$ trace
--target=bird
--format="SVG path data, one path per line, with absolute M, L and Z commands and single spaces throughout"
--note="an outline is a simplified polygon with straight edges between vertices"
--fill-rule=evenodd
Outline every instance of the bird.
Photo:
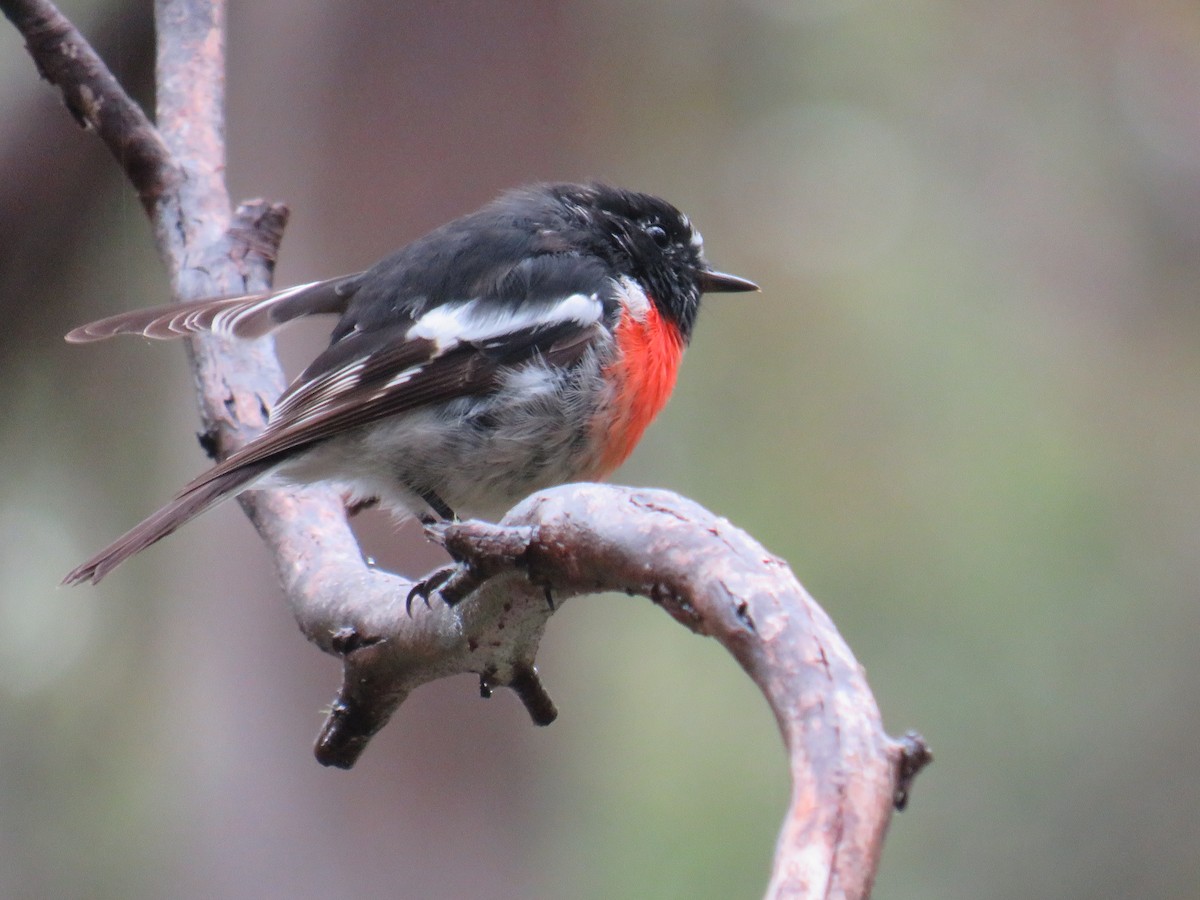
M 125 334 L 163 340 L 208 333 L 228 338 L 258 338 L 297 318 L 338 315 L 328 344 L 277 399 L 260 434 L 184 486 L 171 501 L 64 577 L 63 584 L 98 582 L 114 568 L 222 501 L 247 489 L 329 482 L 341 488 L 350 506 L 377 503 L 403 518 L 453 522 L 461 516 L 494 519 L 532 492 L 558 484 L 604 479 L 627 458 L 673 391 L 681 358 L 693 332 L 703 293 L 759 291 L 756 283 L 709 267 L 700 233 L 678 208 L 654 195 L 594 182 L 533 184 L 508 191 L 484 206 L 422 236 L 362 272 L 265 293 L 180 303 L 125 312 L 76 328 L 65 337 L 69 343 L 87 343 Z

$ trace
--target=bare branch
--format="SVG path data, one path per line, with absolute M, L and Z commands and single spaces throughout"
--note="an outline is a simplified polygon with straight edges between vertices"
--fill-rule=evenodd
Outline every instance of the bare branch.
M 376 597 L 370 606 L 359 607 L 330 648 L 344 657 L 344 685 L 318 741 L 317 756 L 325 764 L 349 767 L 403 699 L 422 684 L 453 673 L 475 672 L 485 692 L 498 685 L 513 687 L 539 724 L 553 717 L 553 706 L 536 675 L 534 660 L 544 628 L 556 607 L 574 596 L 610 589 L 648 597 L 688 628 L 721 641 L 759 686 L 775 714 L 791 758 L 792 801 L 780 835 L 770 897 L 864 897 L 869 893 L 892 809 L 902 807 L 914 777 L 932 758 L 920 737 L 910 733 L 901 743 L 888 738 L 863 673 L 827 615 L 798 583 L 787 566 L 741 531 L 693 503 L 668 492 L 595 485 L 569 485 L 536 494 L 512 510 L 499 525 L 474 521 L 431 529 L 460 565 L 430 608 L 419 604 L 411 621 L 403 611 L 403 599 L 372 580 L 377 574 L 363 566 L 356 579 L 334 582 L 316 565 L 304 578 L 324 578 L 323 595 L 346 598 L 364 589 Z M 436 601 L 443 598 L 462 601 L 452 609 Z
M 893 806 L 901 805 L 916 774 L 931 758 L 920 736 L 910 735 L 901 744 L 888 737 L 862 670 L 827 615 L 803 589 L 786 564 L 727 521 L 670 492 L 599 485 L 570 485 L 538 493 L 514 508 L 498 526 L 474 521 L 433 529 L 461 568 L 442 589 L 452 599 L 467 594 L 458 608 L 459 641 L 431 665 L 415 664 L 403 627 L 398 634 L 374 632 L 370 647 L 349 653 L 340 710 L 325 727 L 328 744 L 360 747 L 352 726 L 371 715 L 357 716 L 358 684 L 365 668 L 358 654 L 368 654 L 377 691 L 401 698 L 455 656 L 489 682 L 514 686 L 531 676 L 537 645 L 551 612 L 547 597 L 557 605 L 576 595 L 611 590 L 647 596 L 689 629 L 720 641 L 761 689 L 776 716 L 791 759 L 792 800 L 780 837 L 769 897 L 864 897 L 869 893 Z M 378 681 L 389 664 L 396 670 L 392 680 Z
M 73 25 L 47 0 L 0 0 L 0 8 L 25 38 L 27 48 L 42 77 L 60 89 L 67 108 L 80 125 L 94 130 L 122 167 L 149 214 L 153 215 L 155 207 L 165 194 L 178 185 L 179 171 L 160 135 L 138 105 L 129 97 L 103 62 Z

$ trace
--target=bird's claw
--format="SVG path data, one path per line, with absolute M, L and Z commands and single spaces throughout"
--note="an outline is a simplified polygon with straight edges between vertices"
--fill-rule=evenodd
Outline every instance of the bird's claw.
M 458 569 L 457 565 L 450 565 L 435 570 L 420 580 L 414 583 L 406 597 L 406 612 L 411 617 L 414 598 L 419 597 L 425 604 L 427 608 L 431 608 L 430 597 L 435 594 L 448 582 Z

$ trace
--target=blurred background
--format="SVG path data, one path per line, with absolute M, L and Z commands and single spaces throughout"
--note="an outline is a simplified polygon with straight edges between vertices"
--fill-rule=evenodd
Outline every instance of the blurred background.
M 356 270 L 424 231 L 522 181 L 597 177 L 670 197 L 702 227 L 713 264 L 761 282 L 763 294 L 710 298 L 673 401 L 616 481 L 672 488 L 725 515 L 786 560 L 835 620 L 867 670 L 890 731 L 922 730 L 938 757 L 893 825 L 875 894 L 882 898 L 1186 898 L 1200 896 L 1200 597 L 1200 8 L 1193 2 L 1046 0 L 874 3 L 826 0 L 387 3 L 383 0 L 244 0 L 230 10 L 228 172 L 232 196 L 287 200 L 294 209 L 276 279 L 279 286 Z M 204 466 L 182 349 L 134 341 L 70 348 L 60 338 L 69 327 L 113 311 L 165 302 L 167 284 L 139 205 L 97 139 L 75 127 L 5 21 L 0 35 L 0 603 L 0 896 L 72 897 L 732 898 L 761 896 L 787 791 L 783 751 L 767 707 L 731 659 L 642 600 L 609 596 L 573 601 L 553 619 L 539 663 L 561 718 L 538 730 L 508 692 L 482 702 L 471 677 L 442 681 L 413 695 L 351 773 L 321 769 L 310 750 L 340 670 L 296 631 L 253 531 L 234 505 L 212 513 L 92 588 L 58 589 L 64 572 L 157 506 Z M 63 4 L 141 100 L 152 98 L 150 2 L 79 0 Z M 385 563 L 416 574 L 439 560 L 416 532 L 366 520 L 365 545 Z M 293 371 L 322 336 L 318 329 L 282 341 Z

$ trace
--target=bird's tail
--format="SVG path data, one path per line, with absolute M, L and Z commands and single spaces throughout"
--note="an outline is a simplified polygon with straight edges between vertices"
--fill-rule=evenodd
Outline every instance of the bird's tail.
M 236 468 L 210 480 L 199 480 L 185 488 L 168 504 L 144 520 L 96 555 L 67 574 L 61 583 L 68 585 L 89 581 L 97 583 L 109 572 L 132 556 L 170 534 L 184 524 L 228 497 L 235 495 L 271 467 L 271 463 L 265 461 Z

